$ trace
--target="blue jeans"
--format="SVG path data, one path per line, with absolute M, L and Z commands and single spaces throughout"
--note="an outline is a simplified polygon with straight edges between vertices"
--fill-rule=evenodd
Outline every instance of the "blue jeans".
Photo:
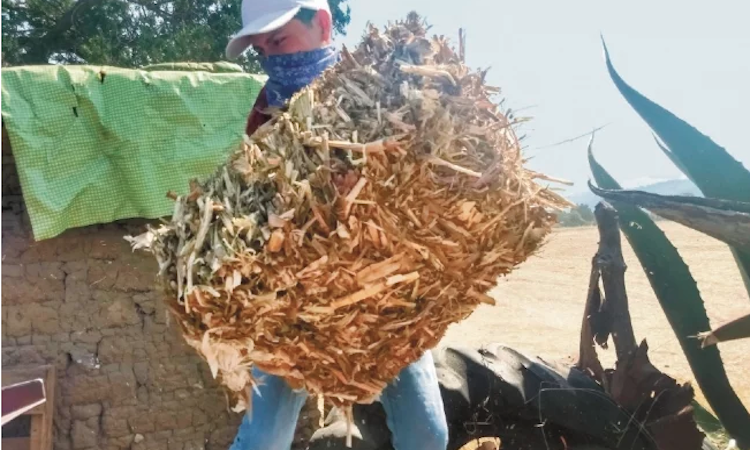
M 428 351 L 422 358 L 401 371 L 397 379 L 390 383 L 382 393 L 380 400 L 386 413 L 387 424 L 392 434 L 392 444 L 396 450 L 445 450 L 448 444 L 448 429 L 432 354 Z M 235 440 L 230 450 L 288 450 L 292 443 L 299 413 L 307 397 L 306 391 L 293 391 L 281 378 L 264 374 L 255 368 L 252 375 L 258 379 L 263 378 L 262 383 L 253 393 L 251 414 L 244 417 Z

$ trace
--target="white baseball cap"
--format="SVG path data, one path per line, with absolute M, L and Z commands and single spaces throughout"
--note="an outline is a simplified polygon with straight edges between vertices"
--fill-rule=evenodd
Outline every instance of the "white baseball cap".
M 245 37 L 270 32 L 282 27 L 290 21 L 303 8 L 314 10 L 324 10 L 330 12 L 327 0 L 242 0 L 241 11 L 243 28 L 231 38 L 226 48 L 226 54 L 228 58 L 235 58 L 245 52 L 249 46 Z

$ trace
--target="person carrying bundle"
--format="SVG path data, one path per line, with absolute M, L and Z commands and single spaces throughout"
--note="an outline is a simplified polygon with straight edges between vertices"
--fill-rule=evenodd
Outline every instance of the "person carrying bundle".
M 258 54 L 261 66 L 268 76 L 268 81 L 261 91 L 249 116 L 245 134 L 250 135 L 271 117 L 263 112 L 267 107 L 283 107 L 286 101 L 338 61 L 338 53 L 332 45 L 332 16 L 326 0 L 243 0 L 241 8 L 243 27 L 229 42 L 226 51 L 228 57 L 235 58 L 251 48 Z M 426 352 L 419 360 L 404 369 L 381 393 L 380 400 L 385 410 L 394 448 L 398 450 L 444 450 L 448 443 L 448 429 L 436 372 L 430 352 Z M 243 419 L 231 450 L 285 450 L 291 447 L 299 414 L 308 394 L 303 390 L 292 390 L 282 378 L 266 374 L 253 367 L 253 378 L 260 382 L 252 394 L 251 409 Z

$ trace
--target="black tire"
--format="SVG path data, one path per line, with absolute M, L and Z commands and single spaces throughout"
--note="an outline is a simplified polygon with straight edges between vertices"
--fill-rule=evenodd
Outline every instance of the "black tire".
M 448 347 L 433 352 L 450 433 L 449 450 L 457 450 L 467 443 L 481 437 L 500 437 L 503 450 L 657 450 L 655 445 L 603 391 L 601 387 L 585 375 L 569 367 L 555 367 L 537 358 L 529 358 L 516 351 L 501 345 L 493 345 L 481 350 Z M 354 407 L 353 450 L 393 450 L 382 406 L 378 403 L 370 405 L 358 405 Z M 334 410 L 327 418 L 325 427 L 315 432 L 310 442 L 308 450 L 348 450 L 345 444 L 347 425 L 343 415 Z M 700 450 L 718 450 L 707 439 Z

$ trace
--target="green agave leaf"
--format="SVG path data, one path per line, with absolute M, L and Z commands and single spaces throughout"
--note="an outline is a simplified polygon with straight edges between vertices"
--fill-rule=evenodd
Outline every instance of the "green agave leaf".
M 608 71 L 615 85 L 626 100 L 652 129 L 665 145 L 662 149 L 669 152 L 670 160 L 677 161 L 676 165 L 688 175 L 707 197 L 741 201 L 750 201 L 750 172 L 724 149 L 689 124 L 641 94 L 623 80 L 613 66 L 606 44 L 602 38 Z
M 719 351 L 715 346 L 702 349 L 700 341 L 695 337 L 701 332 L 711 329 L 702 298 L 687 265 L 661 229 L 639 208 L 620 201 L 611 201 L 619 215 L 620 227 L 634 251 L 684 352 L 698 384 L 712 408 L 726 428 L 737 440 L 742 449 L 750 445 L 750 416 L 729 383 Z M 593 136 L 588 149 L 589 163 L 597 185 L 606 189 L 621 189 L 620 185 L 593 157 Z
M 732 247 L 730 248 L 736 263 L 738 266 L 744 284 L 749 295 L 750 295 L 750 252 L 741 250 Z
M 698 425 L 707 435 L 710 441 L 716 446 L 720 448 L 726 448 L 731 438 L 719 420 L 710 412 L 697 401 L 693 400 L 692 405 L 694 409 L 694 417 Z
M 707 197 L 730 200 L 750 202 L 750 172 L 723 148 L 695 128 L 666 109 L 644 96 L 625 82 L 613 66 L 606 44 L 602 36 L 602 40 L 608 72 L 616 87 L 626 100 L 649 126 L 658 137 L 657 144 L 666 155 Z M 741 274 L 746 290 L 750 295 L 750 253 L 732 248 L 732 252 Z
M 673 153 L 660 142 L 658 136 L 654 135 L 654 139 L 657 145 L 662 151 L 679 170 L 685 174 L 695 185 L 695 180 L 689 171 Z

